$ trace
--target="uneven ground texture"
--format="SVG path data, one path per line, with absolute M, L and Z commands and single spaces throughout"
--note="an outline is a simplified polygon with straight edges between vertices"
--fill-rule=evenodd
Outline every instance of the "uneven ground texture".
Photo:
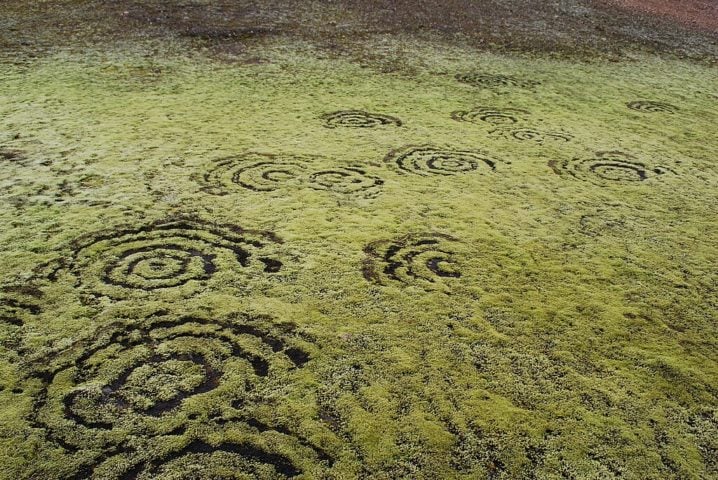
M 10 2 L 0 3 L 0 479 L 718 479 L 718 101 L 718 36 L 710 19 L 715 3 L 695 0 L 678 13 L 659 1 L 376 1 L 372 2 L 88 1 Z

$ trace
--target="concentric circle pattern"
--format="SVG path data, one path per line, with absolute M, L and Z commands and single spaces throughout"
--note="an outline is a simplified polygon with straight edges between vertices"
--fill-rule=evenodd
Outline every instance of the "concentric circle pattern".
M 64 266 L 79 279 L 81 283 L 96 294 L 119 298 L 146 293 L 154 293 L 176 289 L 189 293 L 205 282 L 211 280 L 218 271 L 240 273 L 253 276 L 277 273 L 283 266 L 276 249 L 280 241 L 270 232 L 249 231 L 233 225 L 217 225 L 197 219 L 186 218 L 160 221 L 138 228 L 108 230 L 80 237 L 72 245 L 73 251 L 71 257 L 64 262 Z
M 671 114 L 676 113 L 679 109 L 675 106 L 667 103 L 654 101 L 641 100 L 629 102 L 625 105 L 630 109 L 644 113 L 667 113 Z
M 394 164 L 403 172 L 419 175 L 442 175 L 447 176 L 473 172 L 481 173 L 495 171 L 498 160 L 478 151 L 451 149 L 425 145 L 423 146 L 407 146 L 389 153 L 385 159 L 386 162 Z
M 308 187 L 318 190 L 330 191 L 342 195 L 355 195 L 370 198 L 377 196 L 381 191 L 384 182 L 381 178 L 369 175 L 364 169 L 353 167 L 341 168 L 323 170 L 311 173 L 308 178 Z
M 456 79 L 461 82 L 474 86 L 484 88 L 510 87 L 525 88 L 532 88 L 541 84 L 539 81 L 524 79 L 508 75 L 482 73 L 480 72 L 457 74 Z
M 595 153 L 593 158 L 567 160 L 560 164 L 560 168 L 557 168 L 557 162 L 549 162 L 558 174 L 567 173 L 574 177 L 600 185 L 621 184 L 634 184 L 656 179 L 676 173 L 673 169 L 658 165 L 652 165 L 646 162 L 637 160 L 634 156 L 620 151 L 604 151 Z
M 548 142 L 570 142 L 574 136 L 567 132 L 551 131 L 545 131 L 529 128 L 500 128 L 491 132 L 492 134 L 519 141 L 526 142 L 532 142 L 540 144 Z
M 332 192 L 341 195 L 374 198 L 380 193 L 384 182 L 381 178 L 370 174 L 363 168 L 354 166 L 330 168 L 319 168 L 315 165 L 319 159 L 306 157 L 291 157 L 283 158 L 267 155 L 249 154 L 245 157 L 234 157 L 218 161 L 213 170 L 202 177 L 203 190 L 212 194 L 226 195 L 239 187 L 257 192 L 268 192 L 283 189 L 296 188 L 294 189 L 308 188 Z
M 476 107 L 470 110 L 463 110 L 452 112 L 451 116 L 454 120 L 463 122 L 478 123 L 482 122 L 494 125 L 508 125 L 517 123 L 531 113 L 522 109 L 494 107 Z
M 443 284 L 445 280 L 461 277 L 461 271 L 456 259 L 456 239 L 448 235 L 440 234 L 412 234 L 393 240 L 383 240 L 371 243 L 364 250 L 366 254 L 363 271 L 365 279 L 374 283 L 386 285 L 396 282 L 401 284 L 417 286 L 426 289 L 436 288 Z
M 239 187 L 254 191 L 265 192 L 299 184 L 305 172 L 307 159 L 299 156 L 286 157 L 266 154 L 251 153 L 240 156 L 230 157 L 218 160 L 209 171 L 200 177 L 202 188 L 205 192 L 218 195 L 225 195 Z
M 69 450 L 80 450 L 86 448 L 103 449 L 124 444 L 130 437 L 136 442 L 188 429 L 191 425 L 201 423 L 207 405 L 228 406 L 250 402 L 252 390 L 270 377 L 302 367 L 309 359 L 309 354 L 294 334 L 290 325 L 274 325 L 269 318 L 241 316 L 225 319 L 214 319 L 203 316 L 174 317 L 161 312 L 156 316 L 133 322 L 118 322 L 103 329 L 91 339 L 64 353 L 51 370 L 38 372 L 37 376 L 43 380 L 44 387 L 35 408 L 32 421 L 48 431 L 50 439 Z
M 329 113 L 323 116 L 324 126 L 328 128 L 336 128 L 340 127 L 351 128 L 374 128 L 382 126 L 402 126 L 402 120 L 392 116 L 367 112 L 359 110 L 345 110 Z

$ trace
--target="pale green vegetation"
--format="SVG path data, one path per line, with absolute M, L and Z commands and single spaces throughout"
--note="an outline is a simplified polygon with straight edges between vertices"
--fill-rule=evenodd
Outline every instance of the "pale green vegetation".
M 526 478 L 629 479 L 718 478 L 718 272 L 718 135 L 718 81 L 710 67 L 647 56 L 620 63 L 587 63 L 470 53 L 459 48 L 406 41 L 403 71 L 385 73 L 319 54 L 307 46 L 266 49 L 255 64 L 235 64 L 182 54 L 173 45 L 117 46 L 114 51 L 67 53 L 2 68 L 0 75 L 0 239 L 2 263 L 0 478 L 109 478 L 369 478 L 373 479 Z M 347 109 L 389 116 L 367 128 L 331 124 L 322 116 Z M 483 86 L 455 78 L 462 74 L 498 75 Z

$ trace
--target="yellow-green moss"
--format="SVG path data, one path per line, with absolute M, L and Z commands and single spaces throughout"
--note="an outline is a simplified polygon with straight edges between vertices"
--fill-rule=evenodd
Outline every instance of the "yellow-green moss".
M 2 286 L 37 286 L 43 295 L 8 289 L 8 293 L 39 304 L 40 312 L 10 311 L 22 325 L 2 324 L 0 478 L 68 478 L 92 464 L 97 478 L 112 478 L 139 462 L 157 463 L 154 475 L 176 478 L 203 454 L 160 465 L 163 458 L 199 439 L 211 446 L 246 442 L 289 459 L 305 478 L 630 478 L 717 478 L 718 398 L 716 274 L 718 239 L 716 72 L 693 64 L 642 56 L 631 62 L 579 64 L 545 59 L 480 55 L 443 45 L 404 43 L 407 71 L 387 74 L 336 59 L 322 58 L 305 45 L 266 48 L 259 64 L 226 64 L 177 54 L 170 44 L 159 57 L 123 44 L 111 51 L 58 54 L 23 66 L 4 66 L 0 74 L 0 149 L 22 153 L 20 158 L 1 160 Z M 177 322 L 189 315 L 225 322 L 239 312 L 266 330 L 288 325 L 312 360 L 297 369 L 285 358 L 271 357 L 269 381 L 248 394 L 245 405 L 234 409 L 221 394 L 192 397 L 181 408 L 199 412 L 198 420 L 167 419 L 160 438 L 133 423 L 100 434 L 72 425 L 56 400 L 76 386 L 60 374 L 44 394 L 41 373 L 73 362 L 109 329 L 140 325 L 158 311 Z M 278 276 L 236 267 L 230 255 L 218 255 L 213 278 L 150 292 L 98 288 L 105 263 L 102 244 L 72 265 L 79 237 L 136 228 L 182 217 L 252 230 L 283 260 Z M 294 184 L 271 191 L 251 191 L 229 182 L 221 193 L 203 190 L 202 177 L 220 160 L 251 154 L 303 159 L 307 174 L 351 167 L 383 180 L 376 195 L 346 194 Z M 446 242 L 459 277 L 434 277 L 432 282 L 364 279 L 368 245 L 408 242 L 420 235 L 434 235 Z M 495 167 L 454 175 L 415 175 L 401 170 L 387 154 L 410 145 L 477 152 L 495 161 Z M 486 122 L 456 121 L 451 113 L 480 107 L 522 109 L 517 127 L 570 134 L 570 141 L 518 141 Z M 604 151 L 621 151 L 648 168 L 666 169 L 640 182 L 607 182 L 575 165 Z M 340 110 L 360 110 L 397 117 L 403 124 L 372 128 L 325 128 L 321 115 Z M 474 71 L 539 81 L 538 86 L 482 88 L 458 81 L 454 75 Z M 211 454 L 213 478 L 246 468 L 227 451 Z M 625 104 L 638 99 L 665 102 L 678 108 L 674 113 L 632 111 Z M 265 465 L 245 470 L 270 479 L 277 472 Z M 312 448 L 323 449 L 335 462 L 322 461 Z M 165 435 L 184 421 L 190 426 L 177 435 Z M 74 453 L 58 445 L 57 435 L 75 447 Z M 272 428 L 261 434 L 248 417 Z M 250 341 L 257 353 L 271 351 Z M 385 276 L 380 255 L 377 276 Z

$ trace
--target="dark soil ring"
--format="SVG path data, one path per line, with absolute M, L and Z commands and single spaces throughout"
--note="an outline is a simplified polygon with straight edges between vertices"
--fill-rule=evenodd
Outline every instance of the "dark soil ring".
M 523 117 L 530 114 L 528 111 L 522 109 L 491 107 L 476 107 L 470 110 L 456 111 L 451 114 L 452 119 L 457 121 L 475 123 L 485 122 L 494 125 L 508 125 L 517 123 L 523 119 Z
M 199 317 L 175 317 L 158 316 L 136 324 L 124 322 L 110 325 L 89 341 L 75 347 L 56 369 L 41 374 L 45 387 L 36 404 L 33 419 L 37 425 L 47 429 L 58 444 L 76 449 L 117 442 L 116 430 L 149 437 L 165 434 L 169 424 L 192 422 L 191 409 L 195 402 L 186 407 L 185 399 L 203 395 L 203 402 L 209 402 L 213 398 L 241 402 L 253 386 L 276 371 L 300 368 L 309 360 L 309 354 L 292 336 L 291 327 L 274 326 L 269 319 L 243 317 L 238 319 L 216 320 Z
M 72 245 L 72 256 L 64 261 L 64 266 L 96 294 L 124 298 L 134 293 L 149 292 L 195 286 L 200 282 L 210 280 L 219 269 L 228 269 L 266 274 L 277 273 L 283 264 L 276 256 L 275 248 L 279 241 L 271 232 L 249 231 L 233 225 L 220 226 L 196 219 L 161 220 L 143 227 L 103 231 L 78 238 Z
M 371 113 L 358 110 L 347 110 L 329 113 L 321 116 L 325 123 L 324 127 L 331 128 L 343 127 L 354 128 L 371 128 L 388 125 L 398 126 L 402 126 L 402 121 L 396 117 L 380 114 Z
M 16 326 L 22 326 L 26 319 L 34 317 L 41 313 L 41 307 L 39 301 L 41 296 L 41 292 L 29 287 L 5 287 L 0 290 L 0 324 L 6 324 Z
M 238 443 L 226 441 L 218 444 L 210 444 L 201 440 L 194 440 L 179 450 L 172 453 L 160 461 L 153 461 L 122 477 L 122 480 L 147 480 L 151 479 L 160 480 L 164 479 L 189 478 L 200 480 L 216 480 L 238 478 L 234 475 L 241 473 L 248 478 L 294 478 L 303 472 L 287 457 L 251 443 Z M 227 472 L 232 472 L 231 476 L 227 476 Z
M 527 128 L 521 128 L 517 129 L 501 129 L 491 132 L 514 140 L 534 142 L 542 144 L 548 141 L 570 142 L 573 138 L 573 135 L 565 132 L 550 132 Z
M 553 168 L 558 173 L 567 173 L 577 178 L 590 181 L 599 185 L 640 183 L 650 179 L 658 178 L 667 174 L 675 174 L 676 172 L 666 167 L 660 166 L 651 166 L 635 159 L 632 155 L 617 151 L 597 152 L 593 158 L 564 161 L 559 169 Z M 555 166 L 553 161 L 551 164 Z
M 318 190 L 323 190 L 345 195 L 356 195 L 368 198 L 372 198 L 378 195 L 381 191 L 384 182 L 381 178 L 369 175 L 362 168 L 349 167 L 343 168 L 330 169 L 314 172 L 309 175 L 307 182 L 309 187 Z
M 211 194 L 224 195 L 239 187 L 254 191 L 273 191 L 285 186 L 297 184 L 305 173 L 306 167 L 306 161 L 301 157 L 284 157 L 273 155 L 251 153 L 246 155 L 226 158 L 216 161 L 212 169 L 206 173 L 199 179 L 204 191 Z
M 668 113 L 672 114 L 677 112 L 679 110 L 676 106 L 666 103 L 654 101 L 634 101 L 626 104 L 628 108 L 633 110 L 645 113 Z
M 204 175 L 200 180 L 203 190 L 211 194 L 225 195 L 238 186 L 252 191 L 261 192 L 275 191 L 281 188 L 303 188 L 307 187 L 317 190 L 331 191 L 338 194 L 368 198 L 373 198 L 380 193 L 384 182 L 381 178 L 368 174 L 364 169 L 356 167 L 344 167 L 320 170 L 310 168 L 311 163 L 317 158 L 301 157 L 283 157 L 252 153 L 244 156 L 232 157 L 221 160 L 216 163 L 214 169 Z
M 455 260 L 454 246 L 457 240 L 450 236 L 442 234 L 429 234 L 417 235 L 411 234 L 392 241 L 379 241 L 371 243 L 364 249 L 366 256 L 363 269 L 363 276 L 369 281 L 386 286 L 394 281 L 407 285 L 419 286 L 425 289 L 435 288 L 441 279 L 461 277 L 461 271 Z
M 498 161 L 479 151 L 459 150 L 436 147 L 429 145 L 423 146 L 407 146 L 389 153 L 384 160 L 394 164 L 403 172 L 420 175 L 453 175 L 476 171 L 495 171 Z
M 213 261 L 214 255 L 178 244 L 171 244 L 162 242 L 156 245 L 145 246 L 120 252 L 117 261 L 107 266 L 102 279 L 106 283 L 128 288 L 137 288 L 147 290 L 173 287 L 184 284 L 192 280 L 200 280 L 210 278 L 217 268 Z
M 488 88 L 507 87 L 530 88 L 540 85 L 540 82 L 533 80 L 529 80 L 507 75 L 482 73 L 478 72 L 471 73 L 457 74 L 456 79 L 461 82 L 477 87 Z

